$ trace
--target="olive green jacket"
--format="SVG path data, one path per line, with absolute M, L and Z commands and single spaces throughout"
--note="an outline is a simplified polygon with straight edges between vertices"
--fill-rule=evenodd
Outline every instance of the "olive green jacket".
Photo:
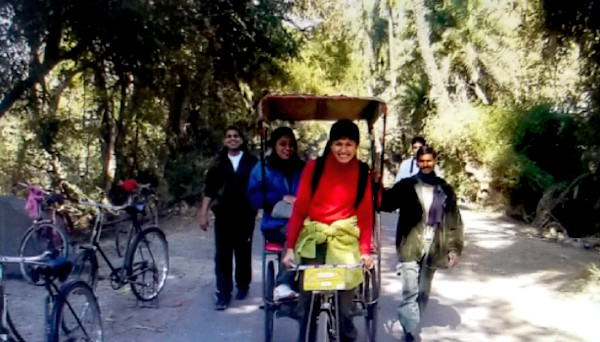
M 383 191 L 381 210 L 386 211 L 392 211 L 400 208 L 400 214 L 397 226 L 396 245 L 398 255 L 401 261 L 419 261 L 424 255 L 424 233 L 423 210 L 414 186 L 420 181 L 415 177 L 404 179 L 391 189 Z M 435 179 L 438 183 L 436 191 L 440 191 L 445 198 L 443 208 L 444 213 L 439 227 L 436 231 L 428 254 L 430 258 L 424 262 L 435 267 L 448 268 L 448 252 L 462 253 L 464 243 L 463 232 L 463 224 L 452 187 L 439 177 Z

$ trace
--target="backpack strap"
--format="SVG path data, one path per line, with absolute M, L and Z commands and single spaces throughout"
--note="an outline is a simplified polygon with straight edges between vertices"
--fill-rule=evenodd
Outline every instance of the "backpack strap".
M 369 174 L 369 165 L 363 162 L 359 162 L 359 176 L 357 192 L 357 196 L 355 204 L 355 208 L 359 208 L 358 207 L 364 196 Z

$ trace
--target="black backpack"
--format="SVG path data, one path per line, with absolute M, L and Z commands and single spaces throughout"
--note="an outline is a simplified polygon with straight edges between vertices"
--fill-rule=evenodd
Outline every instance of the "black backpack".
M 368 164 L 359 161 L 359 178 L 357 192 L 357 197 L 354 206 L 357 209 L 364 195 L 368 178 L 369 172 L 369 168 Z M 325 157 L 317 157 L 314 173 L 312 179 L 312 190 L 311 197 L 313 193 L 314 194 L 318 186 L 325 164 Z

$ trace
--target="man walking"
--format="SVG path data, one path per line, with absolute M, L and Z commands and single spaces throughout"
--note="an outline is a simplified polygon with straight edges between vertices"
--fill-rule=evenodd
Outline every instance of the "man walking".
M 198 217 L 201 229 L 207 230 L 209 225 L 208 211 L 212 203 L 212 210 L 215 215 L 215 236 L 216 252 L 215 259 L 216 289 L 216 297 L 215 310 L 225 310 L 229 304 L 233 287 L 233 259 L 235 255 L 235 280 L 237 288 L 236 299 L 243 299 L 247 296 L 251 277 L 251 248 L 256 212 L 249 203 L 246 193 L 250 173 L 258 159 L 246 151 L 243 139 L 239 130 L 230 126 L 225 132 L 223 140 L 224 147 L 215 164 L 207 173 L 205 191 Z
M 424 138 L 420 136 L 417 136 L 412 139 L 411 144 L 412 156 L 402 161 L 399 168 L 399 171 L 396 176 L 395 183 L 397 183 L 402 179 L 411 177 L 417 174 L 419 171 L 416 158 L 416 154 L 420 147 L 426 144 L 426 142 Z M 444 177 L 437 163 L 434 169 L 435 174 L 439 177 Z
M 455 266 L 458 262 L 463 248 L 463 226 L 454 191 L 445 181 L 434 173 L 437 155 L 433 148 L 425 145 L 420 147 L 416 155 L 419 172 L 412 177 L 403 179 L 391 189 L 383 192 L 381 210 L 389 212 L 399 208 L 401 212 L 397 225 L 396 244 L 398 256 L 402 261 L 401 268 L 402 296 L 398 311 L 399 319 L 405 333 L 405 341 L 414 341 L 418 331 L 423 311 L 429 298 L 433 276 L 437 268 L 446 268 Z

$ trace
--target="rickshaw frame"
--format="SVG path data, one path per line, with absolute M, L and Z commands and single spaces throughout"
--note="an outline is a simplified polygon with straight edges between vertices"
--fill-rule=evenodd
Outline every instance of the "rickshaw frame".
M 387 117 L 387 106 L 385 102 L 377 98 L 369 97 L 359 97 L 287 94 L 289 95 L 266 95 L 258 102 L 257 111 L 259 130 L 261 139 L 260 160 L 263 180 L 265 175 L 266 155 L 267 150 L 266 145 L 270 125 L 276 121 L 296 122 L 301 121 L 333 121 L 343 119 L 348 119 L 353 121 L 364 120 L 367 124 L 370 147 L 370 157 L 369 164 L 370 168 L 378 178 L 373 184 L 373 214 L 374 220 L 372 246 L 371 253 L 376 255 L 376 297 L 367 304 L 374 305 L 377 310 L 377 303 L 380 291 L 381 277 L 381 240 L 380 217 L 377 211 L 377 192 L 374 183 L 382 184 L 386 125 Z M 277 254 L 277 249 L 269 251 L 265 240 L 265 248 L 262 259 L 263 300 L 266 311 L 278 305 L 271 295 L 267 294 L 265 278 L 265 273 L 272 273 L 273 265 L 268 265 L 271 272 L 267 272 L 267 257 Z M 375 127 L 380 122 L 382 126 L 380 138 L 376 136 Z M 270 342 L 272 337 L 266 333 L 266 341 Z M 367 340 L 372 340 L 371 333 L 367 332 Z M 377 156 L 377 150 L 381 152 Z M 273 274 L 269 274 L 271 279 Z

